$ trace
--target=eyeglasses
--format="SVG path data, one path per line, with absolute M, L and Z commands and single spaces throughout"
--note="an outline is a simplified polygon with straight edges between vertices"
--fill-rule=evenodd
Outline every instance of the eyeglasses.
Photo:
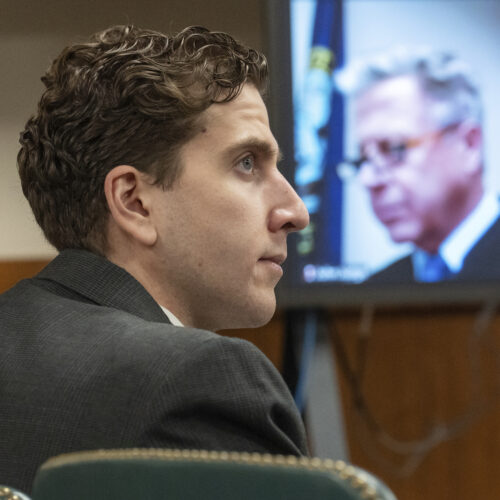
M 434 131 L 429 132 L 418 137 L 398 140 L 383 139 L 370 141 L 363 145 L 360 158 L 354 159 L 344 159 L 337 167 L 337 173 L 341 179 L 348 179 L 354 177 L 364 165 L 369 165 L 373 166 L 379 170 L 391 170 L 401 165 L 405 161 L 410 150 L 430 141 L 435 141 L 458 126 L 460 122 L 450 124 Z

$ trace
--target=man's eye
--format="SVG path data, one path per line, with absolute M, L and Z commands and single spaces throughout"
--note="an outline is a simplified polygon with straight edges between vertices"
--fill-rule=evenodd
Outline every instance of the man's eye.
M 406 156 L 407 149 L 405 144 L 396 144 L 398 145 L 394 145 L 391 149 L 391 155 L 394 161 L 397 163 L 403 162 Z
M 379 144 L 379 148 L 382 155 L 386 158 L 392 162 L 399 162 L 403 161 L 406 153 L 407 148 L 405 143 L 393 143 L 384 141 Z
M 239 169 L 245 173 L 249 174 L 253 173 L 253 171 L 255 167 L 255 159 L 252 155 L 248 155 L 238 162 L 238 165 Z

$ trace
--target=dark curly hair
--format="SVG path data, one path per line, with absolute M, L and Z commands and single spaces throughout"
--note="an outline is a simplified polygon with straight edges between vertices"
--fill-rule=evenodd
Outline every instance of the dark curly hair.
M 173 36 L 129 26 L 116 26 L 93 35 L 89 42 L 67 47 L 53 63 L 42 80 L 46 87 L 38 106 L 38 113 L 30 119 L 20 137 L 21 149 L 18 155 L 18 165 L 23 191 L 48 241 L 58 249 L 81 248 L 100 254 L 107 251 L 106 228 L 109 213 L 104 193 L 104 180 L 110 170 L 119 164 L 129 164 L 146 173 L 165 188 L 169 188 L 178 176 L 181 167 L 177 159 L 179 148 L 194 136 L 200 125 L 199 115 L 213 103 L 230 101 L 236 97 L 247 80 L 255 85 L 263 96 L 267 86 L 267 64 L 264 55 L 241 44 L 225 33 L 213 32 L 201 27 L 190 27 Z

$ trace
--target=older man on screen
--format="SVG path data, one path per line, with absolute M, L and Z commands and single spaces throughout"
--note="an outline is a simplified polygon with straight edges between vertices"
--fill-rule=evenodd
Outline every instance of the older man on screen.
M 409 242 L 414 245 L 414 252 L 370 276 L 369 282 L 431 282 L 444 280 L 500 278 L 500 259 L 497 255 L 500 242 L 499 202 L 494 194 L 485 191 L 483 180 L 483 139 L 479 90 L 464 62 L 449 53 L 426 50 L 412 50 L 400 48 L 346 68 L 337 75 L 338 86 L 355 98 L 355 127 L 361 155 L 353 164 L 357 167 L 359 180 L 368 191 L 374 213 L 396 243 Z

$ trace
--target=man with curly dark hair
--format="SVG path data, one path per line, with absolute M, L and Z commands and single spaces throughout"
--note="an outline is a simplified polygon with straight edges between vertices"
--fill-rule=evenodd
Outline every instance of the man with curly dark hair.
M 265 56 L 224 34 L 192 26 L 173 36 L 127 26 L 116 26 L 93 36 L 90 41 L 65 48 L 42 79 L 46 87 L 36 112 L 22 133 L 18 163 L 23 191 L 46 238 L 61 252 L 37 277 L 22 282 L 0 297 L 0 368 L 2 411 L 0 422 L 0 480 L 28 492 L 38 465 L 50 456 L 75 450 L 126 447 L 165 447 L 266 452 L 299 455 L 307 452 L 303 427 L 288 390 L 271 363 L 252 344 L 212 333 L 222 329 L 259 326 L 269 321 L 275 310 L 274 288 L 282 274 L 287 234 L 308 225 L 306 208 L 277 168 L 280 150 L 270 130 L 263 96 L 268 82 Z

